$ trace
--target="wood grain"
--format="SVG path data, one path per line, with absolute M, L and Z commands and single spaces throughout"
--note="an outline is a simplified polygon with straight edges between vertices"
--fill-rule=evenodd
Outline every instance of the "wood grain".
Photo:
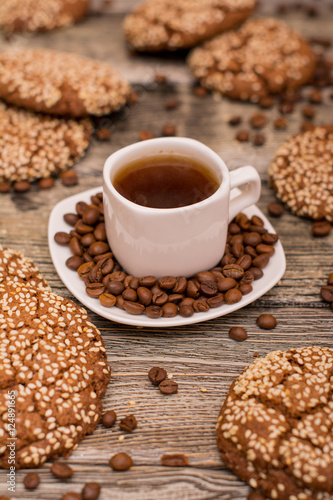
M 94 434 L 85 438 L 67 462 L 75 469 L 74 477 L 65 483 L 55 479 L 49 471 L 49 463 L 40 468 L 41 484 L 35 492 L 27 492 L 22 484 L 25 471 L 18 471 L 16 493 L 8 496 L 6 471 L 0 471 L 0 493 L 11 498 L 57 500 L 67 491 L 80 491 L 85 481 L 99 481 L 102 486 L 101 500 L 183 500 L 229 499 L 245 500 L 250 489 L 224 467 L 217 450 L 215 439 L 215 427 L 218 414 L 231 382 L 254 358 L 255 353 L 262 356 L 273 350 L 312 345 L 333 347 L 333 312 L 321 299 L 319 293 L 333 267 L 333 235 L 320 239 L 311 237 L 311 222 L 300 219 L 286 212 L 282 219 L 270 219 L 282 241 L 287 259 L 287 270 L 279 284 L 255 302 L 229 315 L 199 324 L 167 329 L 136 328 L 107 321 L 91 312 L 91 318 L 102 332 L 112 370 L 112 377 L 104 401 L 104 409 L 115 409 L 119 418 L 133 412 L 138 420 L 138 428 L 131 434 L 124 435 L 117 425 L 108 430 L 99 425 Z M 250 115 L 256 111 L 256 107 L 210 96 L 198 98 L 192 92 L 193 81 L 186 66 L 184 56 L 153 57 L 131 56 L 127 51 L 121 31 L 122 14 L 108 16 L 91 16 L 73 28 L 33 37 L 18 36 L 10 42 L 1 39 L 0 49 L 6 48 L 10 43 L 30 47 L 40 46 L 79 53 L 110 62 L 131 81 L 140 98 L 137 104 L 104 120 L 112 130 L 112 141 L 102 143 L 93 140 L 86 156 L 76 167 L 80 180 L 79 186 L 64 188 L 59 180 L 51 191 L 40 191 L 34 186 L 29 193 L 0 195 L 0 243 L 23 252 L 37 263 L 55 292 L 73 298 L 56 273 L 50 257 L 47 241 L 48 218 L 54 204 L 68 196 L 102 184 L 101 175 L 105 158 L 114 151 L 137 140 L 140 129 L 149 128 L 157 137 L 166 123 L 177 125 L 177 135 L 193 137 L 204 142 L 224 158 L 230 169 L 246 164 L 253 164 L 260 173 L 263 183 L 259 208 L 267 215 L 267 204 L 276 198 L 267 184 L 267 167 L 276 147 L 286 138 L 299 130 L 302 103 L 297 105 L 286 131 L 273 131 L 272 122 L 277 110 L 266 111 L 270 124 L 264 129 L 268 140 L 262 148 L 256 148 L 249 144 L 241 145 L 234 140 L 235 130 L 226 124 L 230 116 L 241 113 L 245 129 Z M 328 12 L 314 20 L 293 12 L 284 19 L 307 34 L 330 35 L 333 12 Z M 167 397 L 149 383 L 147 372 L 154 365 L 162 365 L 180 385 L 178 394 Z M 134 461 L 134 467 L 125 473 L 114 473 L 108 465 L 108 459 L 119 450 L 130 453 Z M 175 452 L 186 453 L 191 465 L 181 469 L 162 467 L 159 460 L 162 454 Z M 332 117 L 333 102 L 327 89 L 323 92 L 325 104 L 317 108 L 316 123 L 327 123 Z M 278 326 L 271 332 L 259 330 L 255 319 L 263 312 L 275 314 Z M 230 326 L 245 326 L 249 336 L 245 342 L 238 343 L 228 338 Z M 181 103 L 177 110 L 165 111 L 164 104 L 169 97 L 176 97 Z M 155 84 L 154 76 L 157 72 L 165 74 L 169 81 L 164 85 Z M 114 6 L 119 13 L 122 4 L 117 1 Z

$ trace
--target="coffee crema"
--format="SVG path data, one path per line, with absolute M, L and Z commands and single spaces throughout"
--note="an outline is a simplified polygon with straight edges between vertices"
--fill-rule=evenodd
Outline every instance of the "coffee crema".
M 214 173 L 204 164 L 190 157 L 171 154 L 159 154 L 138 159 L 123 166 L 113 179 L 114 188 L 124 197 L 135 204 L 152 208 L 176 208 L 191 205 L 200 202 L 214 194 L 219 187 L 220 183 Z

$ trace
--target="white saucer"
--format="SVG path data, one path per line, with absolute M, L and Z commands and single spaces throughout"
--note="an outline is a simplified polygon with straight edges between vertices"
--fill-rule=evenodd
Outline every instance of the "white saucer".
M 188 318 L 180 317 L 152 319 L 145 315 L 131 315 L 125 311 L 116 307 L 107 308 L 101 305 L 98 299 L 91 298 L 86 294 L 84 284 L 76 272 L 69 269 L 64 262 L 72 255 L 68 246 L 61 246 L 54 241 L 54 234 L 60 231 L 68 232 L 73 228 L 64 221 L 63 215 L 67 213 L 76 213 L 75 207 L 77 202 L 82 201 L 90 203 L 90 196 L 102 191 L 102 187 L 97 187 L 69 197 L 59 202 L 53 209 L 50 215 L 48 233 L 50 253 L 55 267 L 63 283 L 80 302 L 86 307 L 105 318 L 123 324 L 146 327 L 156 327 L 165 328 L 186 325 L 205 321 L 226 315 L 251 303 L 271 289 L 282 277 L 286 268 L 286 263 L 284 251 L 280 241 L 275 244 L 275 251 L 264 271 L 263 277 L 252 283 L 253 291 L 242 298 L 240 302 L 231 305 L 225 304 L 217 308 L 213 308 L 205 313 L 196 313 Z M 249 217 L 256 215 L 262 218 L 265 226 L 270 232 L 275 233 L 274 228 L 255 204 L 243 211 Z M 237 194 L 236 187 L 233 194 Z

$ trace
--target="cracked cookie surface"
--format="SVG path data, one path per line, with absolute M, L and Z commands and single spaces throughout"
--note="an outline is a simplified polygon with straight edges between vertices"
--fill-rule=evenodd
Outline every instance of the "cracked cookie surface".
M 217 443 L 223 460 L 234 473 L 254 488 L 262 491 L 268 498 L 282 500 L 332 500 L 333 488 L 333 350 L 314 346 L 284 351 L 275 351 L 251 364 L 232 384 L 221 410 L 217 426 Z

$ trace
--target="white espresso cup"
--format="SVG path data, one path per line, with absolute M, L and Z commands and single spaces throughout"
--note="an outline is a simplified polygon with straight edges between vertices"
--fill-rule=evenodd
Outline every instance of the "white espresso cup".
M 116 259 L 128 274 L 138 277 L 153 275 L 157 277 L 168 276 L 181 276 L 190 277 L 201 271 L 208 270 L 218 265 L 224 253 L 226 242 L 228 224 L 239 212 L 258 201 L 260 195 L 261 185 L 259 174 L 253 166 L 245 166 L 229 172 L 223 160 L 212 150 L 204 144 L 189 138 L 166 137 L 148 140 L 125 147 L 110 155 L 105 162 L 103 173 L 103 192 L 105 224 L 108 242 Z M 122 196 L 114 187 L 115 176 L 129 164 L 142 158 L 157 157 L 161 155 L 185 156 L 203 164 L 218 181 L 219 187 L 211 196 L 191 205 L 174 208 L 153 208 L 139 205 Z M 230 199 L 230 190 L 236 187 L 242 188 L 240 193 Z

